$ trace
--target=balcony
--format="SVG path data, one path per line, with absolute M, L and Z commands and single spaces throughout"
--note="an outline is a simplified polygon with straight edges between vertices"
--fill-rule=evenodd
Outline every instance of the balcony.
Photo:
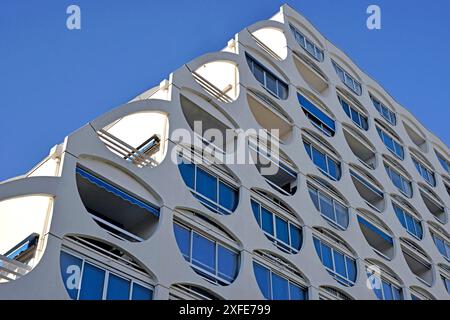
M 434 278 L 431 260 L 429 258 L 422 249 L 415 244 L 409 240 L 405 239 L 400 239 L 401 243 L 401 248 L 404 255 L 405 260 L 413 274 L 417 276 L 418 280 L 419 280 L 429 286 L 431 286 Z
M 388 260 L 391 260 L 394 256 L 394 243 L 393 239 L 392 234 L 386 226 L 377 218 L 373 215 L 366 212 L 359 211 L 357 218 L 361 231 L 368 243 L 373 249 L 379 255 Z
M 360 171 L 356 171 L 355 169 L 350 169 L 350 174 L 355 187 L 357 191 L 364 200 L 368 206 L 378 212 L 382 212 L 385 208 L 384 193 L 378 186 L 372 178 Z
M 86 209 L 97 224 L 113 236 L 121 240 L 136 242 L 140 242 L 148 238 L 156 226 L 159 219 L 160 209 L 154 205 L 132 194 L 128 191 L 86 168 L 77 165 L 76 172 L 76 181 L 80 197 Z
M 318 66 L 310 59 L 303 54 L 293 52 L 293 56 L 295 65 L 298 71 L 302 77 L 311 87 L 313 89 L 317 92 L 322 94 L 329 87 L 328 83 L 328 79 Z
M 430 188 L 423 184 L 419 182 L 419 190 L 423 200 L 426 206 L 429 211 L 437 220 L 443 224 L 447 224 L 448 218 L 447 211 L 443 203 L 440 199 Z
M 369 141 L 355 130 L 350 127 L 351 126 L 344 125 L 343 132 L 348 145 L 353 153 L 356 157 L 363 165 L 369 169 L 373 170 L 376 166 L 376 154 L 375 149 Z

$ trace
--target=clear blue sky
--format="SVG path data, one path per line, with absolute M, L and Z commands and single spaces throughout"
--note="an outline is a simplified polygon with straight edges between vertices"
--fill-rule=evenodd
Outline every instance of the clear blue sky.
M 178 1 L 124 0 L 58 0 L 50 1 L 0 0 L 0 181 L 24 173 L 48 154 L 49 149 L 74 130 L 112 108 L 122 104 L 143 91 L 157 84 L 171 72 L 187 62 L 204 53 L 221 49 L 234 34 L 252 23 L 268 18 L 277 11 L 283 1 L 271 0 L 229 0 L 225 1 L 203 0 Z M 329 39 L 348 54 L 362 69 L 377 80 L 400 103 L 411 110 L 422 123 L 450 145 L 450 0 L 339 0 L 293 0 L 288 3 L 303 14 Z M 82 31 L 68 31 L 66 27 L 66 7 L 71 4 L 80 5 L 82 12 Z M 369 31 L 365 25 L 368 4 L 378 4 L 382 10 L 382 31 Z

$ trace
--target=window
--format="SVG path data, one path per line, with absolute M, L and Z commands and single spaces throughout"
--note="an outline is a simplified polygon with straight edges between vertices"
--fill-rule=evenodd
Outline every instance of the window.
M 259 262 L 253 261 L 253 267 L 256 280 L 261 291 L 264 297 L 269 300 L 307 300 L 308 297 L 306 288 L 283 275 L 278 273 Z
M 336 128 L 335 127 L 335 121 L 326 114 L 312 103 L 306 97 L 299 93 L 297 93 L 298 100 L 306 116 L 311 122 L 315 126 L 323 133 L 327 136 L 334 136 Z
M 388 175 L 394 185 L 405 195 L 410 198 L 411 198 L 413 193 L 412 189 L 412 185 L 411 181 L 406 178 L 396 170 L 394 169 L 389 165 L 385 163 L 385 168 Z
M 376 211 L 381 212 L 384 208 L 384 194 L 367 175 L 362 173 L 363 172 L 358 173 L 354 170 L 350 169 L 350 174 L 355 187 L 360 195 L 365 201 L 368 206 Z
M 374 96 L 370 95 L 373 104 L 382 117 L 386 120 L 391 124 L 395 126 L 397 122 L 396 115 L 393 111 L 382 103 L 377 99 Z
M 304 141 L 304 145 L 307 152 L 309 156 L 315 165 L 327 176 L 333 180 L 338 181 L 341 177 L 341 166 L 340 162 L 331 157 L 327 154 L 321 151 L 309 142 Z
M 402 145 L 400 143 L 384 130 L 377 126 L 377 131 L 381 139 L 389 151 L 395 155 L 395 156 L 401 160 L 405 159 L 404 158 L 404 149 Z
M 334 226 L 342 230 L 346 230 L 348 226 L 348 222 L 349 218 L 348 213 L 348 207 L 343 204 L 342 202 L 322 191 L 312 185 L 308 185 L 309 193 L 312 200 L 316 208 L 326 220 L 330 222 Z
M 445 277 L 447 276 L 441 275 L 441 280 L 442 278 L 445 287 L 448 293 L 449 295 L 450 293 L 450 278 Z
M 325 267 L 329 274 L 339 282 L 346 286 L 353 286 L 356 280 L 356 260 L 350 256 L 335 248 L 326 242 L 315 236 L 313 237 L 315 249 L 322 263 Z
M 444 258 L 450 261 L 450 242 L 444 237 L 433 231 L 431 233 L 434 242 L 438 250 Z
M 61 272 L 65 286 L 69 295 L 72 300 L 152 300 L 153 296 L 153 287 L 150 285 L 139 280 L 117 272 L 111 269 L 106 265 L 95 262 L 88 258 L 76 255 L 67 251 L 61 251 L 60 260 Z M 77 273 L 81 275 L 80 279 L 76 280 Z
M 433 187 L 436 186 L 436 182 L 434 172 L 427 166 L 414 157 L 412 157 L 413 162 L 416 168 L 419 173 L 425 180 L 429 185 Z
M 188 227 L 175 221 L 174 228 L 175 238 L 181 252 L 186 261 L 189 262 L 194 271 L 206 279 L 214 283 L 222 285 L 228 285 L 232 283 L 237 276 L 238 270 L 239 254 L 236 250 L 207 237 Z
M 251 71 L 255 77 L 258 82 L 269 92 L 275 96 L 280 99 L 287 99 L 288 95 L 288 86 L 285 82 L 281 80 L 266 68 L 260 63 L 253 58 L 253 57 L 246 53 L 247 62 Z
M 393 246 L 394 244 L 393 239 L 381 224 L 381 222 L 374 220 L 376 219 L 369 216 L 365 217 L 359 214 L 357 218 L 360 227 L 363 234 L 370 246 L 374 249 L 376 253 L 389 260 L 393 259 L 394 253 Z
M 450 162 L 443 156 L 438 152 L 436 150 L 435 153 L 441 165 L 448 174 L 450 174 Z
M 338 76 L 344 84 L 356 94 L 359 96 L 362 94 L 362 87 L 360 82 L 358 81 L 353 77 L 333 60 L 332 61 L 333 65 L 336 72 Z
M 238 189 L 227 181 L 210 171 L 200 167 L 196 164 L 191 163 L 184 159 L 182 159 L 178 166 L 182 177 L 185 183 L 194 196 L 196 198 L 204 205 L 211 210 L 219 214 L 229 215 L 234 212 L 238 204 Z
M 366 131 L 368 130 L 368 120 L 367 116 L 364 115 L 353 106 L 345 99 L 338 95 L 338 98 L 341 105 L 344 111 L 347 115 L 353 122 L 355 124 L 360 128 Z
M 324 59 L 324 55 L 323 51 L 301 32 L 291 24 L 289 24 L 291 30 L 297 43 L 310 55 L 316 60 L 321 63 Z
M 421 240 L 423 236 L 423 231 L 421 222 L 418 218 L 408 211 L 397 204 L 393 202 L 393 207 L 397 217 L 404 229 L 413 236 L 419 240 Z
M 298 225 L 276 213 L 274 210 L 254 199 L 252 199 L 251 204 L 254 215 L 258 224 L 268 239 L 272 241 L 277 247 L 286 252 L 291 253 L 296 253 L 300 250 L 302 243 L 302 230 Z
M 367 268 L 367 275 L 371 284 L 372 284 L 372 289 L 376 296 L 380 300 L 403 300 L 403 295 L 401 287 L 389 276 L 384 274 L 384 270 L 381 270 L 381 275 L 374 272 Z

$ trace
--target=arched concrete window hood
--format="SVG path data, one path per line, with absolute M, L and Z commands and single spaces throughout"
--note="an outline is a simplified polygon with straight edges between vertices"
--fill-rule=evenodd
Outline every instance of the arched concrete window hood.
M 0 201 L 0 284 L 18 279 L 31 271 L 37 265 L 44 253 L 47 241 L 47 237 L 53 209 L 53 197 L 40 195 L 29 195 Z
M 206 92 L 218 100 L 225 103 L 230 103 L 236 100 L 239 95 L 239 71 L 235 63 L 231 61 L 219 60 L 217 61 L 209 62 L 199 67 L 199 68 L 192 72 L 194 78 Z
M 252 32 L 252 35 L 258 45 L 272 57 L 277 60 L 282 60 L 286 59 L 288 51 L 286 38 L 282 30 L 274 27 L 265 27 Z
M 140 242 L 150 237 L 156 228 L 159 219 L 160 209 L 157 198 L 142 185 L 129 175 L 117 168 L 100 161 L 91 159 L 84 159 L 76 166 L 76 182 L 80 198 L 87 211 L 98 225 L 113 236 L 121 240 L 135 242 Z
M 108 149 L 112 152 L 125 160 L 130 162 L 140 168 L 148 166 L 155 167 L 163 161 L 166 156 L 169 125 L 168 115 L 166 113 L 157 111 L 148 111 L 131 114 L 123 117 L 97 131 L 98 136 Z

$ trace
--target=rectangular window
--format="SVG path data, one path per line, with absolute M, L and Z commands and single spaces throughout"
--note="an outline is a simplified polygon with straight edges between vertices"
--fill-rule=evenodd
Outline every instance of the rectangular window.
M 397 216 L 400 222 L 405 229 L 412 235 L 420 240 L 422 237 L 422 229 L 421 222 L 410 214 L 395 204 L 393 204 L 394 209 Z
M 197 266 L 206 271 L 212 274 L 215 274 L 216 266 L 216 259 L 215 261 L 216 253 L 216 247 L 214 242 L 194 232 L 193 234 L 192 253 L 192 261 L 193 265 Z
M 395 113 L 382 103 L 371 95 L 372 96 L 370 96 L 373 103 L 373 104 L 382 117 L 390 123 L 390 124 L 395 125 L 396 125 L 396 117 Z
M 435 153 L 441 165 L 444 169 L 446 172 L 450 174 L 450 165 L 449 161 L 447 161 L 444 157 L 436 151 L 435 152 Z
M 332 63 L 337 74 L 343 83 L 356 94 L 359 96 L 362 94 L 362 87 L 360 82 L 358 81 L 347 72 L 334 61 L 332 59 Z
M 117 276 L 113 274 L 109 274 L 108 281 L 107 297 L 105 298 L 108 300 L 129 300 L 130 290 L 130 281 L 123 278 Z
M 398 158 L 402 160 L 404 159 L 404 150 L 402 145 L 401 145 L 397 142 L 387 133 L 383 130 L 381 128 L 377 127 L 377 131 L 381 139 L 385 145 L 388 149 L 390 151 Z
M 322 50 L 318 47 L 310 40 L 291 24 L 290 23 L 290 28 L 294 36 L 294 37 L 300 46 L 311 56 L 316 60 L 319 62 L 322 62 L 324 57 L 323 50 Z
M 105 271 L 89 263 L 84 263 L 83 274 L 81 282 L 81 288 L 79 298 L 79 300 L 103 300 L 103 290 L 105 278 Z
M 253 263 L 254 271 L 257 282 L 260 289 L 264 297 L 269 300 L 271 299 L 271 288 L 270 277 L 270 273 L 269 269 L 266 268 L 258 263 L 254 262 Z

